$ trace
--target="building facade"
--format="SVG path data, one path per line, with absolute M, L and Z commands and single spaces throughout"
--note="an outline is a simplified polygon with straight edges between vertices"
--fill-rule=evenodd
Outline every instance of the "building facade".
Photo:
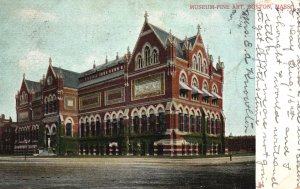
M 14 150 L 15 136 L 16 123 L 12 122 L 12 118 L 6 119 L 4 114 L 1 114 L 0 121 L 0 154 L 13 154 Z
M 224 78 L 224 64 L 219 58 L 214 68 L 214 59 L 205 48 L 200 32 L 200 26 L 195 36 L 183 40 L 149 23 L 147 13 L 138 39 L 132 52 L 128 48 L 126 53 L 122 56 L 117 55 L 115 59 L 110 61 L 106 59 L 104 63 L 93 68 L 82 73 L 77 73 L 53 66 L 51 58 L 49 60 L 49 66 L 45 75 L 39 82 L 29 81 L 24 77 L 21 87 L 16 96 L 16 104 L 18 126 L 16 130 L 17 144 L 15 148 L 16 154 L 24 149 L 24 144 L 28 144 L 31 152 L 42 148 L 47 149 L 52 148 L 56 154 L 74 153 L 81 155 L 168 155 L 172 156 L 193 155 L 207 155 L 224 153 L 225 118 L 223 114 L 223 104 L 222 93 Z

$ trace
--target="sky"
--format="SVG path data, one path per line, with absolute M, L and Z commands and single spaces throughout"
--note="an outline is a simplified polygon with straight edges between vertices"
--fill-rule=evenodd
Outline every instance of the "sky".
M 137 40 L 143 24 L 145 11 L 149 13 L 148 22 L 167 31 L 171 30 L 174 35 L 181 39 L 195 35 L 197 31 L 197 25 L 200 24 L 203 41 L 216 62 L 220 56 L 225 65 L 225 80 L 223 90 L 224 113 L 226 117 L 226 135 L 255 135 L 255 129 L 250 129 L 245 133 L 244 122 L 245 114 L 243 96 L 244 77 L 246 65 L 243 60 L 244 54 L 243 47 L 244 35 L 242 30 L 236 25 L 239 23 L 241 10 L 237 10 L 230 22 L 229 19 L 233 9 L 221 10 L 191 10 L 189 5 L 211 5 L 222 4 L 233 5 L 239 1 L 200 1 L 194 0 L 186 1 L 170 0 L 160 1 L 156 0 L 148 1 L 142 1 L 126 0 L 122 1 L 92 0 L 82 1 L 76 0 L 30 1 L 26 0 L 22 1 L 0 0 L 0 7 L 0 114 L 4 114 L 8 117 L 11 116 L 14 121 L 16 120 L 15 101 L 15 96 L 21 85 L 24 72 L 27 79 L 39 81 L 47 70 L 49 57 L 52 57 L 52 65 L 78 72 L 82 72 L 92 68 L 94 62 L 98 65 L 104 63 L 106 55 L 109 59 L 115 59 L 117 51 L 120 55 L 125 54 L 128 46 L 132 51 Z M 254 106 L 254 81 L 249 84 L 249 94 L 252 108 Z M 251 12 L 250 22 L 251 28 L 254 24 L 254 16 Z M 255 32 L 251 30 L 249 36 L 253 38 Z

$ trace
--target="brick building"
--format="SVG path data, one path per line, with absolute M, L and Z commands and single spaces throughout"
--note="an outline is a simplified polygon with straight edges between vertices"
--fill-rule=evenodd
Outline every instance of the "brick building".
M 1 114 L 0 121 L 0 154 L 12 154 L 14 151 L 14 144 L 15 140 L 14 135 L 15 133 L 16 123 L 12 122 L 11 118 L 7 119 L 6 119 L 4 114 Z
M 71 152 L 81 155 L 123 155 L 127 154 L 154 155 L 169 155 L 174 156 L 224 153 L 224 138 L 225 124 L 223 110 L 222 90 L 224 79 L 224 64 L 219 59 L 215 64 L 213 58 L 205 48 L 200 32 L 200 26 L 194 36 L 182 40 L 174 36 L 171 32 L 167 32 L 149 23 L 147 14 L 145 14 L 145 20 L 138 39 L 132 52 L 128 48 L 126 53 L 122 56 L 117 55 L 115 59 L 110 61 L 106 59 L 104 63 L 84 72 L 78 73 L 53 66 L 51 58 L 49 60 L 49 66 L 45 76 L 39 82 L 29 81 L 24 77 L 21 87 L 16 96 L 16 105 L 18 126 L 16 130 L 17 141 L 16 152 L 23 152 L 26 141 L 30 146 L 30 150 L 51 148 L 57 153 Z

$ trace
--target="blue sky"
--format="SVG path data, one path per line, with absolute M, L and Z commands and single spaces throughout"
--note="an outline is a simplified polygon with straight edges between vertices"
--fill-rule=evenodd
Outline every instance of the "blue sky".
M 173 34 L 182 39 L 196 34 L 198 24 L 202 25 L 201 33 L 205 46 L 209 45 L 209 52 L 213 55 L 216 63 L 219 55 L 225 66 L 224 103 L 224 111 L 226 118 L 226 134 L 244 135 L 244 119 L 245 115 L 243 99 L 243 75 L 245 71 L 245 65 L 243 61 L 243 35 L 237 26 L 240 10 L 235 16 L 233 21 L 228 21 L 232 9 L 226 10 L 190 10 L 190 4 L 200 4 L 200 1 L 157 1 L 136 1 L 132 0 L 122 1 L 100 1 L 96 0 L 82 1 L 54 1 L 19 1 L 1 0 L 0 6 L 0 112 L 10 116 L 15 120 L 16 116 L 15 109 L 15 95 L 20 87 L 24 72 L 27 79 L 38 81 L 47 70 L 49 57 L 52 57 L 53 65 L 79 72 L 92 68 L 95 59 L 96 65 L 103 63 L 107 54 L 108 59 L 114 59 L 118 51 L 120 56 L 126 52 L 127 46 L 133 49 L 144 21 L 144 14 L 146 10 L 149 14 L 149 22 L 167 31 L 171 29 Z M 201 1 L 203 5 L 224 4 L 234 4 L 236 1 Z M 252 100 L 254 106 L 254 81 L 250 86 Z M 251 129 L 246 134 L 255 134 L 255 130 Z M 250 24 L 254 25 L 254 15 Z M 254 35 L 254 30 L 250 35 Z

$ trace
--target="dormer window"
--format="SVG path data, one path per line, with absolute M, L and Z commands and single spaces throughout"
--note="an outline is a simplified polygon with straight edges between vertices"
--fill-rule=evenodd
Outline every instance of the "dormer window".
M 21 104 L 26 104 L 28 101 L 28 96 L 26 92 L 24 91 L 23 91 L 20 97 L 20 104 L 23 105 Z
M 150 65 L 150 48 L 147 46 L 146 46 L 144 51 L 144 55 L 145 61 L 146 66 Z
M 48 76 L 47 80 L 47 84 L 50 86 L 51 84 L 52 86 L 53 80 L 52 76 Z
M 198 53 L 198 61 L 197 68 L 196 69 L 202 72 L 201 66 L 202 64 L 202 57 L 200 53 Z
M 142 59 L 143 58 L 139 55 L 137 59 L 138 69 L 139 67 L 139 69 L 143 67 Z
M 156 49 L 153 50 L 153 56 L 152 54 L 153 58 L 153 62 L 154 64 L 158 63 L 158 53 Z
M 159 63 L 159 53 L 158 49 L 154 46 L 155 47 L 151 47 L 150 44 L 146 43 L 148 44 L 144 46 L 142 50 L 142 52 L 140 52 L 136 55 L 135 62 L 135 69 L 140 69 L 149 66 Z

